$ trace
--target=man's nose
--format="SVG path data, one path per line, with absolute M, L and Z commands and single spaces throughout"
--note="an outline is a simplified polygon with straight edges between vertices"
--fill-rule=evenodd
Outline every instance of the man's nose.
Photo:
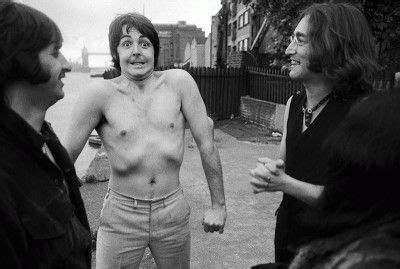
M 141 54 L 139 46 L 137 43 L 134 43 L 132 46 L 131 50 L 131 54 L 135 56 L 139 55 Z
M 296 46 L 294 41 L 291 41 L 289 45 L 287 47 L 285 51 L 286 56 L 287 55 L 290 55 L 295 53 L 295 50 Z
M 66 72 L 70 72 L 72 69 L 71 63 L 68 61 L 66 59 L 63 54 L 60 54 L 62 66 L 63 71 Z

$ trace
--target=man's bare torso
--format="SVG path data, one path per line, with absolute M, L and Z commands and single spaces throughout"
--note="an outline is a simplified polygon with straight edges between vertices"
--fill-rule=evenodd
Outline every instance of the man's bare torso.
M 130 82 L 120 77 L 114 79 L 110 81 L 103 81 L 107 98 L 102 107 L 103 118 L 96 129 L 101 137 L 111 165 L 111 175 L 109 187 L 120 193 L 137 198 L 150 199 L 161 197 L 179 188 L 179 172 L 184 152 L 184 133 L 185 121 L 181 109 L 181 96 L 178 90 L 172 86 L 167 71 L 155 72 L 140 86 L 134 82 Z

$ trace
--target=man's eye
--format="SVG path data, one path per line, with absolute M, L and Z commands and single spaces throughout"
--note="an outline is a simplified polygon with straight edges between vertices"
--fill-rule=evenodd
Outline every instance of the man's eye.
M 300 45 L 304 45 L 306 43 L 305 40 L 301 39 L 302 38 L 297 38 L 297 43 Z
M 151 45 L 151 43 L 147 41 L 144 40 L 140 42 L 140 45 L 144 48 L 149 48 Z
M 51 55 L 56 58 L 58 58 L 58 57 L 60 54 L 60 52 L 58 51 L 56 51 L 51 54 Z
M 125 41 L 121 43 L 121 46 L 124 47 L 129 47 L 133 44 L 132 43 L 131 41 Z

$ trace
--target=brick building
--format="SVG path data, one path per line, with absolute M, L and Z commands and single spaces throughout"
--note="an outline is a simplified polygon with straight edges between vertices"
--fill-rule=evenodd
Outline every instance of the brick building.
M 158 66 L 181 66 L 184 62 L 186 43 L 192 43 L 193 39 L 195 39 L 197 44 L 205 44 L 206 40 L 205 33 L 201 28 L 197 28 L 196 25 L 186 24 L 186 21 L 178 21 L 178 24 L 154 24 L 154 26 L 159 35 L 160 41 L 160 52 L 158 62 Z

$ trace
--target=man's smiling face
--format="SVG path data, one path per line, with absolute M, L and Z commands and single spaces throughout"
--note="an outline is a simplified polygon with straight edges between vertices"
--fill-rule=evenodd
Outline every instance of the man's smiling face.
M 309 27 L 309 17 L 305 16 L 299 23 L 296 28 L 291 38 L 291 42 L 287 48 L 285 53 L 290 56 L 290 71 L 289 75 L 292 79 L 301 80 L 307 80 L 312 73 L 308 68 L 309 64 L 310 44 L 308 39 Z

